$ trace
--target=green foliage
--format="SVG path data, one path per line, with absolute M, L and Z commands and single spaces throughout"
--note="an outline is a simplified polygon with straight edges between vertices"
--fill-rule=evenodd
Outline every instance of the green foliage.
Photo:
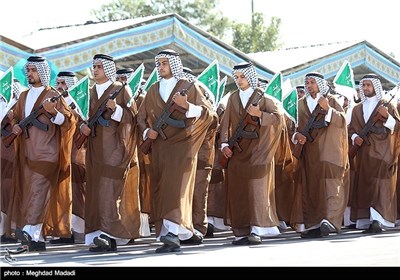
M 233 45 L 237 48 L 246 53 L 252 53 L 257 52 L 270 51 L 275 50 L 282 45 L 278 43 L 279 30 L 281 22 L 281 19 L 276 17 L 272 17 L 269 27 L 264 24 L 264 15 L 261 13 L 254 13 L 252 17 L 252 24 L 234 23 L 233 26 Z
M 223 16 L 221 11 L 217 10 L 218 1 L 210 0 L 134 0 L 115 0 L 112 2 L 101 6 L 99 10 L 93 10 L 92 13 L 98 20 L 103 21 L 117 20 L 148 16 L 166 13 L 174 13 L 178 14 L 192 23 L 220 38 L 224 35 L 226 30 L 230 27 L 231 23 L 227 18 Z
M 270 26 L 264 26 L 263 14 L 259 13 L 254 13 L 253 18 L 252 25 L 244 24 L 240 24 L 230 21 L 217 7 L 219 3 L 217 0 L 142 0 L 112 0 L 114 1 L 103 5 L 97 10 L 92 10 L 92 14 L 100 21 L 109 21 L 141 17 L 169 13 L 174 13 L 178 14 L 193 24 L 222 40 L 228 41 L 231 33 L 233 38 L 232 45 L 245 53 L 252 52 L 275 50 L 280 46 L 277 43 L 281 19 L 272 17 Z

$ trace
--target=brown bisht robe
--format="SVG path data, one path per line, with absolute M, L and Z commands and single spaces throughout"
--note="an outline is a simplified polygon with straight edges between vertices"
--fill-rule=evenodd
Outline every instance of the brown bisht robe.
M 1 213 L 7 214 L 9 203 L 9 199 L 12 187 L 12 182 L 13 164 L 15 156 L 14 147 L 13 145 L 7 148 L 5 146 L 2 142 L 1 144 Z M 7 131 L 11 132 L 12 129 L 10 121 L 7 114 L 1 122 L 1 127 Z M 5 225 L 5 221 L 1 221 L 4 223 L 4 228 L 0 229 L 1 231 L 5 231 L 7 226 Z M 4 234 L 4 232 L 1 233 Z
M 215 158 L 212 172 L 208 190 L 207 203 L 207 216 L 220 218 L 224 219 L 225 215 L 225 197 L 224 174 L 224 170 L 220 163 L 221 157 L 223 156 L 221 152 L 217 146 L 215 149 Z
M 294 180 L 295 160 L 292 154 L 291 142 L 288 129 L 292 124 L 294 126 L 293 122 L 289 119 L 285 117 L 285 121 L 282 127 L 281 135 L 279 143 L 275 157 L 275 188 L 276 208 L 279 221 L 283 221 L 289 224 L 293 204 L 294 192 Z
M 399 220 L 398 224 L 399 222 L 400 224 L 400 172 L 398 169 L 397 174 L 397 183 L 396 187 L 397 191 L 397 220 Z M 398 112 L 400 115 L 400 102 L 398 102 L 397 107 Z M 400 162 L 400 153 L 398 159 L 398 165 Z
M 328 126 L 319 129 L 314 128 L 311 134 L 314 140 L 313 142 L 308 141 L 304 144 L 301 158 L 299 159 L 295 175 L 295 195 L 291 218 L 291 226 L 298 231 L 297 224 L 304 224 L 306 229 L 318 224 L 324 219 L 328 220 L 335 228 L 338 231 L 340 231 L 344 212 L 347 205 L 349 187 L 348 182 L 350 181 L 344 177 L 350 173 L 346 171 L 349 167 L 348 160 L 348 151 L 347 128 L 345 114 L 343 109 L 332 95 L 327 96 L 330 108 L 333 108 L 332 117 Z M 302 132 L 305 128 L 311 114 L 306 101 L 306 97 L 304 97 L 298 102 L 299 121 L 297 131 Z M 325 118 L 325 115 L 318 114 L 317 120 Z
M 207 202 L 209 185 L 211 177 L 211 172 L 213 167 L 215 151 L 215 141 L 216 129 L 218 125 L 218 115 L 213 110 L 210 104 L 210 112 L 212 115 L 212 121 L 210 126 L 207 131 L 206 135 L 200 148 L 198 155 L 197 169 L 195 177 L 195 183 L 193 201 L 193 222 L 194 228 L 200 232 L 205 235 L 207 231 L 208 220 L 207 222 Z
M 26 224 L 33 225 L 43 223 L 42 233 L 44 237 L 49 236 L 70 237 L 71 231 L 71 157 L 72 140 L 76 125 L 76 120 L 63 98 L 59 98 L 56 105 L 56 109 L 65 116 L 65 120 L 61 126 L 52 123 L 48 117 L 43 114 L 38 117 L 39 121 L 48 125 L 48 131 L 43 131 L 33 125 L 29 130 L 29 138 L 25 138 L 24 132 L 14 140 L 15 156 L 14 164 L 13 183 L 8 214 L 9 226 L 16 222 L 16 227 L 23 228 Z M 17 123 L 25 117 L 25 105 L 28 91 L 23 91 L 15 106 L 13 123 Z M 39 96 L 33 107 L 33 110 L 42 104 L 45 99 L 60 95 L 57 91 L 48 85 Z M 9 228 L 10 233 L 16 228 Z
M 74 141 L 72 145 L 71 160 L 71 168 L 72 176 L 71 174 L 72 196 L 72 214 L 77 216 L 84 220 L 85 214 L 85 205 L 86 183 L 85 158 L 86 156 L 86 147 L 84 144 L 79 150 L 76 146 Z M 77 127 L 74 136 L 74 140 L 80 133 L 79 127 Z M 79 118 L 79 114 L 74 111 L 73 112 L 77 120 Z
M 151 199 L 150 192 L 151 194 L 150 185 L 150 175 L 151 173 L 150 158 L 148 154 L 147 155 L 139 151 L 137 153 L 138 158 L 139 170 L 140 174 L 139 179 L 139 187 L 140 209 L 141 213 L 151 214 Z M 136 99 L 136 104 L 137 108 L 140 108 L 145 96 L 144 94 L 139 94 Z M 143 138 L 140 133 L 140 129 L 137 129 L 137 147 L 143 142 Z
M 135 118 L 136 106 L 133 101 L 131 107 L 127 107 L 130 96 L 130 88 L 126 87 L 118 94 L 115 100 L 118 105 L 122 107 L 123 113 L 121 121 L 117 122 L 112 119 L 110 109 L 103 113 L 104 118 L 110 122 L 108 127 L 98 124 L 95 128 L 95 137 L 88 136 L 87 141 L 86 166 L 86 180 L 87 178 L 85 209 L 85 233 L 90 233 L 99 230 L 117 238 L 131 239 L 139 236 L 140 222 L 138 204 L 138 168 L 129 168 L 135 151 L 136 139 L 136 122 Z M 89 116 L 93 116 L 102 103 L 112 94 L 121 87 L 121 82 L 113 82 L 98 100 L 95 86 L 90 91 L 91 97 Z M 135 167 L 137 164 L 137 158 L 136 163 L 131 166 Z
M 258 133 L 258 138 L 254 139 L 242 138 L 239 144 L 243 151 L 240 153 L 235 147 L 233 150 L 233 155 L 230 159 L 225 173 L 226 201 L 226 210 L 225 224 L 231 226 L 235 236 L 245 236 L 250 234 L 250 226 L 269 227 L 278 226 L 279 222 L 276 212 L 275 201 L 275 175 L 274 167 L 275 165 L 274 156 L 278 147 L 282 129 L 283 116 L 279 111 L 277 104 L 269 98 L 264 96 L 259 103 L 260 109 L 263 112 L 261 120 L 261 126 L 255 127 L 251 125 L 246 126 L 245 130 L 254 131 Z M 230 97 L 220 125 L 220 135 L 221 143 L 227 143 L 234 132 L 240 120 L 247 113 L 240 100 L 239 92 L 237 89 Z M 252 102 L 260 90 L 258 87 L 253 93 L 248 102 Z
M 196 170 L 197 168 L 197 155 L 206 133 L 212 119 L 210 112 L 206 103 L 207 101 L 196 84 L 195 84 L 188 89 L 187 98 L 188 102 L 203 108 L 200 118 L 186 118 L 185 114 L 176 111 L 170 116 L 174 119 L 185 120 L 186 128 L 178 128 L 167 125 L 163 130 L 167 138 L 164 141 L 160 134 L 152 144 L 150 157 L 151 165 L 151 197 L 152 201 L 151 210 L 151 216 L 155 226 L 157 237 L 160 233 L 163 219 L 171 221 L 193 232 L 192 217 L 192 203 Z M 138 122 L 142 136 L 145 129 L 153 126 L 154 122 L 159 118 L 162 113 L 165 106 L 170 102 L 175 93 L 187 88 L 190 84 L 186 79 L 182 79 L 177 82 L 166 103 L 164 102 L 159 93 L 159 82 L 155 83 L 148 91 L 138 113 Z
M 208 190 L 207 203 L 207 216 L 211 217 L 215 217 L 219 218 L 224 219 L 225 215 L 225 197 L 224 174 L 224 169 L 221 164 L 221 158 L 223 155 L 220 149 L 220 128 L 219 124 L 215 135 L 214 152 L 214 161 Z M 220 114 L 219 121 L 220 121 L 222 117 Z
M 390 222 L 394 223 L 397 216 L 397 208 L 396 185 L 397 176 L 400 139 L 400 118 L 396 109 L 392 104 L 388 104 L 389 114 L 395 118 L 396 122 L 393 134 L 387 129 L 383 129 L 383 125 L 382 121 L 378 120 L 375 126 L 384 130 L 384 134 L 371 133 L 367 136 L 371 146 L 364 142 L 357 152 L 356 161 L 353 195 L 351 205 L 351 220 L 366 219 L 370 219 L 370 207 L 372 207 L 381 214 L 384 219 Z M 358 135 L 366 124 L 363 117 L 363 103 L 356 105 L 353 110 L 351 121 L 349 125 L 349 138 L 355 133 Z M 383 105 L 382 99 L 377 106 Z M 370 116 L 374 118 L 374 112 Z

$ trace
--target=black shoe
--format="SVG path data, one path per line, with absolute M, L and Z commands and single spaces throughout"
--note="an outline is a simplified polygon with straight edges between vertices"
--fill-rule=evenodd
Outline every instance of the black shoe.
M 111 238 L 104 234 L 100 234 L 100 236 L 94 238 L 93 241 L 96 246 L 97 247 L 91 247 L 90 246 L 89 251 L 94 252 L 100 252 L 117 251 L 116 239 Z
M 21 247 L 17 248 L 17 251 L 24 250 L 27 246 L 29 251 L 45 251 L 46 249 L 45 242 L 39 241 L 32 241 L 32 239 L 30 235 L 25 231 L 24 231 L 19 228 L 18 227 L 15 231 L 16 236 L 20 241 L 21 239 Z
M 1 243 L 18 243 L 18 240 L 14 238 L 10 237 L 7 237 L 5 234 L 1 236 Z
M 203 243 L 203 238 L 200 233 L 194 232 L 191 238 L 190 238 L 186 240 L 182 240 L 181 239 L 180 244 L 186 244 L 199 245 Z
M 210 237 L 211 239 L 214 235 L 214 226 L 212 224 L 208 223 L 207 230 L 205 237 Z
M 117 250 L 117 248 L 105 248 L 100 246 L 96 246 L 94 247 L 90 247 L 89 250 L 91 252 L 116 252 Z
M 235 245 L 250 245 L 250 243 L 248 237 L 245 237 L 241 238 L 242 239 L 232 241 L 232 244 Z
M 313 229 L 303 233 L 301 233 L 301 238 L 309 239 L 312 238 L 321 238 L 322 236 L 321 232 L 319 228 L 315 229 Z
M 262 240 L 260 236 L 253 233 L 251 233 L 249 237 L 248 235 L 248 240 L 250 245 L 258 245 L 262 243 Z
M 37 241 L 38 242 L 32 241 L 31 240 L 31 244 L 29 246 L 29 251 L 46 251 L 46 247 L 45 242 Z
M 18 240 L 20 240 L 22 245 L 29 245 L 31 243 L 32 239 L 30 235 L 25 231 L 21 230 L 20 228 L 16 228 L 15 233 Z
M 382 233 L 382 225 L 379 221 L 375 220 L 374 219 L 372 223 L 367 230 L 362 231 L 362 233 L 369 234 L 373 234 Z
M 168 234 L 160 237 L 160 241 L 167 245 L 174 247 L 180 247 L 180 241 L 177 235 L 174 234 L 170 232 L 168 232 Z
M 75 243 L 74 235 L 72 234 L 70 238 L 62 238 L 50 240 L 50 243 L 53 244 L 71 244 Z
M 382 225 L 379 221 L 375 220 L 374 219 L 371 226 L 372 226 L 373 233 L 381 233 L 382 231 Z
M 330 234 L 330 228 L 327 222 L 323 222 L 320 227 L 319 229 L 322 237 L 327 236 Z
M 27 250 L 28 251 L 46 251 L 46 247 L 45 242 L 39 241 L 38 242 L 34 241 L 30 241 L 30 244 L 28 245 L 23 245 L 17 248 L 17 252 L 23 252 Z
M 156 253 L 163 253 L 176 252 L 180 252 L 181 250 L 179 246 L 178 247 L 174 246 L 170 246 L 170 245 L 165 244 L 161 247 L 156 249 L 155 252 Z

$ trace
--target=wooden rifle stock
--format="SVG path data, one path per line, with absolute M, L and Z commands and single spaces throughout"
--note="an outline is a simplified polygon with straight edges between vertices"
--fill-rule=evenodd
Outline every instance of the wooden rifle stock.
M 361 146 L 360 146 L 356 144 L 355 144 L 351 146 L 348 152 L 348 155 L 350 160 L 354 158 L 356 155 L 358 151 Z
M 220 164 L 223 169 L 225 169 L 227 166 L 230 158 L 226 157 L 221 151 L 222 155 L 220 158 Z
M 32 111 L 30 115 L 21 120 L 18 124 L 25 132 L 26 138 L 30 138 L 29 137 L 28 129 L 34 125 L 41 125 L 41 129 L 47 131 L 47 125 L 40 122 L 37 119 L 40 115 L 45 114 L 49 119 L 52 117 L 44 108 L 42 103 L 41 105 L 36 108 Z M 12 132 L 7 136 L 2 138 L 2 141 L 6 148 L 10 147 L 13 142 L 18 135 Z M 52 102 L 55 102 L 60 98 L 68 95 L 68 91 L 64 91 L 63 93 L 53 97 L 49 100 Z
M 80 149 L 83 144 L 87 138 L 89 136 L 87 136 L 82 133 L 81 133 L 79 134 L 78 134 L 77 138 L 76 136 L 75 144 L 78 150 L 79 149 Z
M 292 154 L 295 158 L 299 159 L 301 156 L 304 144 L 300 144 L 299 141 L 294 147 L 293 152 L 292 150 Z
M 88 126 L 92 131 L 92 136 L 94 137 L 95 135 L 94 130 L 99 121 L 100 117 L 101 119 L 103 114 L 107 109 L 106 105 L 109 99 L 110 100 L 114 100 L 117 96 L 127 84 L 125 81 L 120 88 L 116 90 L 115 90 L 113 94 L 109 95 L 107 99 L 105 99 L 91 119 L 89 119 Z M 75 144 L 78 149 L 82 148 L 81 147 L 88 137 L 88 136 L 82 133 L 79 133 L 75 141 Z
M 167 122 L 170 117 L 170 116 L 174 111 L 178 111 L 184 114 L 185 114 L 187 110 L 181 107 L 171 100 L 171 102 L 167 104 L 163 111 L 163 112 L 160 117 L 156 120 L 152 128 L 154 130 L 158 132 L 164 140 L 167 139 L 167 138 L 164 132 L 163 133 L 163 128 L 168 124 Z M 143 154 L 147 154 L 151 151 L 152 143 L 156 140 L 154 139 L 150 139 L 148 136 L 141 144 L 138 148 Z M 184 89 L 180 91 L 180 95 L 182 95 L 183 96 L 187 94 L 188 89 Z M 188 87 L 190 88 L 193 83 Z M 182 126 L 177 126 L 180 127 Z

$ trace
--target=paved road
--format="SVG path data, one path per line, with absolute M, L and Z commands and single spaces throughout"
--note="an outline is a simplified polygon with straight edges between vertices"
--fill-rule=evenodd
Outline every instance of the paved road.
M 298 233 L 291 231 L 287 231 L 277 237 L 263 239 L 262 245 L 252 246 L 234 246 L 230 243 L 233 239 L 231 232 L 217 232 L 213 238 L 206 239 L 202 245 L 196 246 L 182 245 L 182 252 L 163 254 L 154 254 L 155 249 L 162 244 L 155 241 L 154 234 L 147 238 L 137 239 L 135 244 L 118 247 L 118 252 L 102 253 L 90 253 L 84 244 L 58 245 L 47 244 L 47 251 L 38 253 L 34 252 L 16 256 L 16 261 L 9 263 L 5 261 L 4 254 L 6 248 L 15 249 L 18 245 L 1 244 L 1 265 L 4 271 L 10 268 L 27 267 L 31 268 L 52 267 L 142 267 L 155 266 L 159 267 L 182 266 L 218 267 L 237 266 L 286 266 L 297 267 L 324 266 L 335 267 L 339 266 L 388 267 L 400 267 L 400 228 L 394 228 L 377 235 L 362 235 L 360 230 L 344 230 L 339 234 L 332 234 L 328 237 L 320 239 L 301 239 Z

